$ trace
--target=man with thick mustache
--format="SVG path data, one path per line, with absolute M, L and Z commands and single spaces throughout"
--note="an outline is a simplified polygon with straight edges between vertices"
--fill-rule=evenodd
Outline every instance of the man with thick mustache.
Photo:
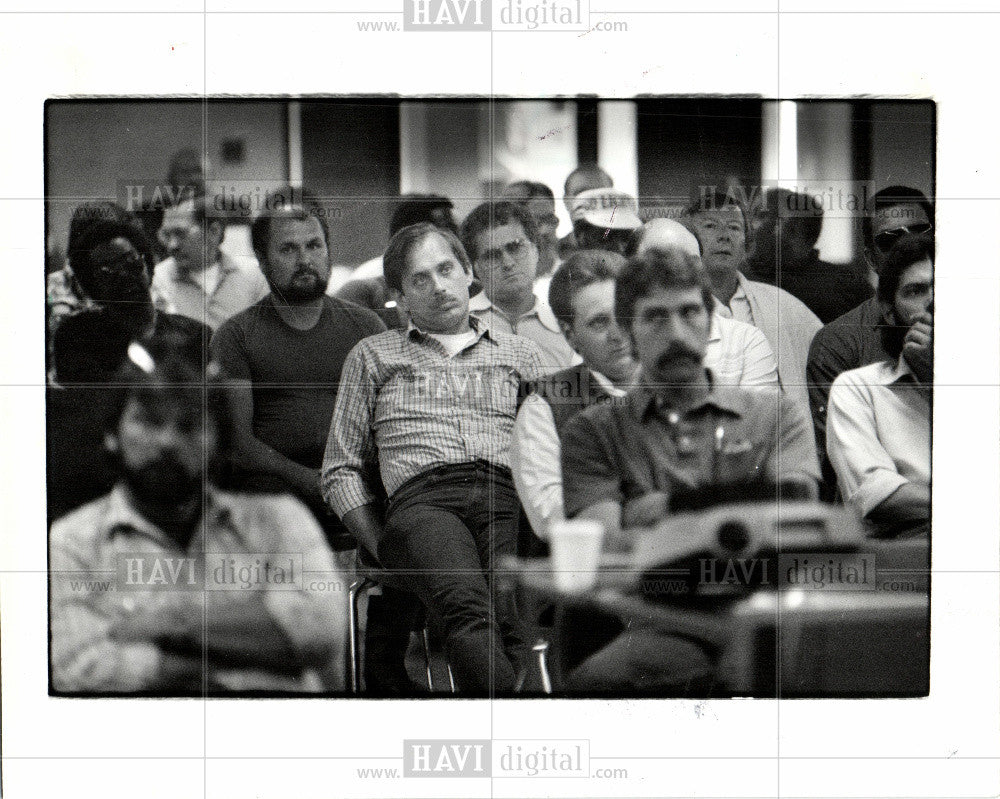
M 806 413 L 784 395 L 765 388 L 748 389 L 719 384 L 705 364 L 714 300 L 708 277 L 698 258 L 677 248 L 649 251 L 630 260 L 616 280 L 615 313 L 619 326 L 628 333 L 641 369 L 637 384 L 620 403 L 595 405 L 575 415 L 565 426 L 562 441 L 565 516 L 596 519 L 605 526 L 607 548 L 628 549 L 636 528 L 650 527 L 675 510 L 678 495 L 717 485 L 757 482 L 796 483 L 814 495 L 818 471 Z M 663 633 L 638 621 L 568 674 L 567 689 L 573 692 L 689 696 L 710 694 L 716 677 L 712 650 L 696 637 Z
M 324 294 L 331 270 L 325 209 L 305 191 L 289 188 L 270 194 L 251 228 L 253 248 L 272 292 L 268 296 L 225 322 L 211 339 L 212 354 L 228 381 L 234 428 L 233 456 L 234 482 L 241 489 L 292 493 L 311 507 L 334 546 L 346 545 L 344 528 L 326 506 L 320 492 L 319 472 L 345 357 L 358 340 L 386 329 L 375 313 Z
M 393 571 L 444 624 L 448 657 L 459 691 L 478 695 L 513 692 L 525 670 L 526 640 L 511 596 L 494 585 L 493 568 L 502 556 L 515 554 L 518 501 L 511 475 L 509 450 L 520 382 L 538 378 L 542 367 L 541 353 L 534 341 L 496 331 L 470 314 L 471 262 L 455 235 L 426 222 L 400 229 L 390 241 L 384 257 L 385 280 L 411 322 L 406 330 L 392 330 L 359 342 L 344 363 L 343 389 L 336 402 L 322 473 L 324 495 L 364 549 L 384 567 Z M 378 491 L 365 467 L 375 453 L 388 503 L 383 514 L 378 503 Z
M 565 516 L 578 516 L 602 520 L 609 534 L 609 542 L 627 544 L 619 530 L 652 525 L 669 512 L 671 493 L 717 484 L 765 478 L 774 481 L 798 481 L 813 491 L 819 473 L 805 411 L 784 395 L 773 391 L 719 384 L 704 364 L 714 302 L 706 271 L 696 257 L 678 249 L 651 250 L 630 260 L 615 282 L 615 317 L 628 334 L 641 368 L 637 386 L 629 392 L 624 403 L 593 406 L 571 418 L 562 435 Z

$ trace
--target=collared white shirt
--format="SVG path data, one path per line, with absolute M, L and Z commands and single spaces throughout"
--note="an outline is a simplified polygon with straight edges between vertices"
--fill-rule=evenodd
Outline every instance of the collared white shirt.
M 742 281 L 737 284 L 737 289 L 727 305 L 716 297 L 715 301 L 717 314 L 724 318 L 736 320 L 747 324 L 754 325 L 754 317 L 750 301 Z
M 716 309 L 721 316 L 753 325 L 761 331 L 767 339 L 776 358 L 779 381 L 785 393 L 808 414 L 809 408 L 806 374 L 809 347 L 814 336 L 822 326 L 820 320 L 797 298 L 780 288 L 769 284 L 749 280 L 741 273 L 737 273 L 738 287 L 727 307 L 716 299 Z
M 930 406 L 927 394 L 917 384 L 905 360 L 901 358 L 894 364 L 884 361 L 844 372 L 838 376 L 831 387 L 827 418 L 827 453 L 837 474 L 841 495 L 864 517 L 906 483 L 930 485 L 931 435 Z
M 308 589 L 308 574 L 334 585 L 344 584 L 329 548 L 313 516 L 303 504 L 289 495 L 230 494 L 208 488 L 201 519 L 186 549 L 137 512 L 121 486 L 54 522 L 49 541 L 52 685 L 59 691 L 130 692 L 160 687 L 163 652 L 153 641 L 118 640 L 113 633 L 117 621 L 133 613 L 147 612 L 165 620 L 164 629 L 183 630 L 225 614 L 226 604 L 258 597 L 298 653 L 330 649 L 331 661 L 339 664 L 346 631 L 346 609 L 341 597 Z M 289 556 L 297 559 L 298 569 L 304 571 L 295 582 L 256 581 L 241 591 L 208 590 L 209 576 L 200 590 L 162 590 L 163 581 L 133 590 L 117 585 L 123 556 L 151 558 L 192 558 L 203 564 L 206 572 L 218 582 L 228 556 L 262 564 L 257 577 L 267 564 L 285 564 Z M 323 688 L 318 672 L 309 668 L 300 675 L 277 674 L 256 666 L 215 663 L 208 666 L 212 683 L 234 690 L 265 690 L 316 691 Z M 104 587 L 80 592 L 78 581 L 105 581 Z M 183 585 L 191 574 L 187 573 L 175 585 Z
M 168 258 L 156 265 L 152 285 L 165 299 L 173 312 L 206 324 L 214 330 L 231 317 L 267 296 L 270 289 L 255 259 L 244 256 L 233 256 L 221 250 L 219 260 L 208 269 L 217 268 L 218 281 L 211 287 L 209 276 L 197 276 L 179 269 L 174 258 Z
M 582 363 L 582 359 L 570 346 L 562 334 L 555 316 L 548 303 L 536 296 L 534 306 L 511 324 L 507 316 L 489 300 L 483 291 L 470 299 L 469 309 L 471 314 L 484 321 L 491 329 L 510 334 L 519 335 L 534 341 L 541 351 L 544 372 L 552 372 Z
M 733 387 L 766 386 L 779 387 L 777 362 L 772 349 L 765 335 L 757 327 L 714 313 L 704 360 L 705 366 L 710 369 L 717 385 Z

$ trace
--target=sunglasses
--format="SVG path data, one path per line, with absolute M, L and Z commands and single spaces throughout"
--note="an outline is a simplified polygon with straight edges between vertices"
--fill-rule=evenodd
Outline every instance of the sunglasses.
M 933 226 L 926 222 L 885 230 L 874 236 L 874 243 L 877 249 L 883 254 L 888 253 L 892 247 L 902 236 L 910 234 L 918 235 L 926 233 L 932 230 Z
M 148 267 L 144 258 L 141 254 L 127 254 L 111 260 L 91 264 L 94 274 L 106 278 L 112 278 L 132 275 L 143 271 Z

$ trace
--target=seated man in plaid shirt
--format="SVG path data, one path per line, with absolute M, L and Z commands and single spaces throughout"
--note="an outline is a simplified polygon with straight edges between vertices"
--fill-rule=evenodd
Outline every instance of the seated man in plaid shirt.
M 474 694 L 509 693 L 515 689 L 527 648 L 512 598 L 492 591 L 491 572 L 498 557 L 514 553 L 519 505 L 509 469 L 509 445 L 516 412 L 518 382 L 539 376 L 542 358 L 536 344 L 518 336 L 495 333 L 469 315 L 469 288 L 473 276 L 468 256 L 455 236 L 425 222 L 404 228 L 393 237 L 384 256 L 385 278 L 411 322 L 406 329 L 385 332 L 358 342 L 345 361 L 322 471 L 323 496 L 364 548 L 389 570 L 399 570 L 409 586 L 443 622 L 448 656 L 460 691 Z M 376 508 L 377 488 L 365 482 L 366 466 L 377 455 L 388 503 L 383 517 Z

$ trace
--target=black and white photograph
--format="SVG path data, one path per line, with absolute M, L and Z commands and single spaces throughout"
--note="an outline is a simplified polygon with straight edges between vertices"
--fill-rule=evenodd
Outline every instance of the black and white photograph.
M 929 687 L 929 579 L 934 256 L 934 104 L 927 102 L 702 99 L 449 101 L 345 98 L 289 101 L 57 101 L 47 105 L 48 474 L 51 690 L 58 694 L 342 693 L 362 697 L 720 697 L 921 696 Z
M 0 785 L 10 795 L 263 797 L 982 797 L 1000 792 L 1000 245 L 990 235 L 1000 163 L 991 143 L 996 113 L 951 62 L 960 44 L 918 55 L 928 36 L 962 41 L 961 52 L 984 63 L 1000 17 L 978 8 L 597 7 L 596 0 L 398 0 L 379 9 L 308 1 L 279 10 L 236 0 L 176 8 L 6 11 L 0 61 L 11 81 L 3 223 L 9 263 L 18 264 L 5 297 L 0 488 L 8 528 L 0 569 Z

